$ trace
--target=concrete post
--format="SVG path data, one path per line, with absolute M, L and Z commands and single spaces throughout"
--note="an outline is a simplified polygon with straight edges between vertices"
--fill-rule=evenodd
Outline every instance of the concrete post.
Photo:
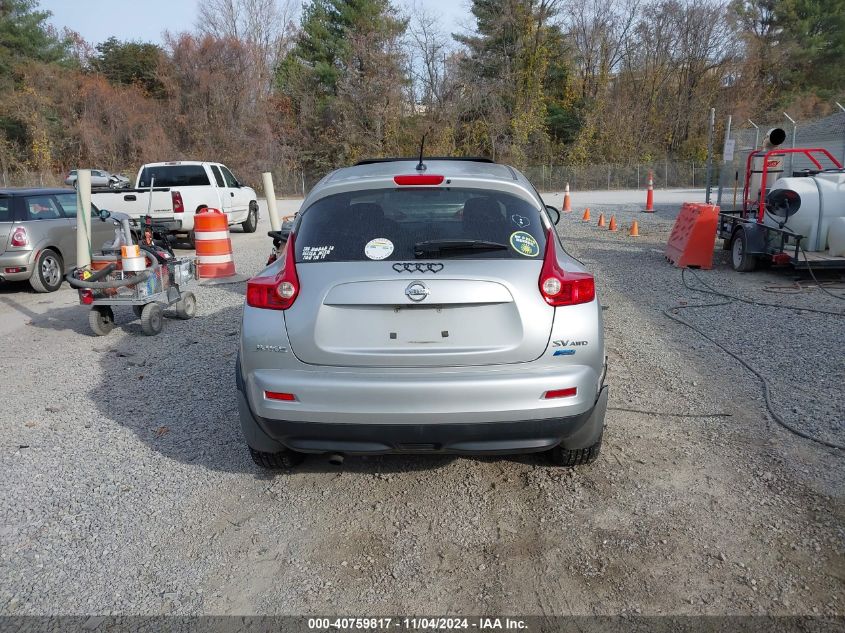
M 77 268 L 89 267 L 91 263 L 90 249 L 91 241 L 91 175 L 90 170 L 81 169 L 77 171 L 76 187 L 77 191 L 77 202 L 76 263 Z
M 263 185 L 265 193 L 265 197 L 267 202 L 268 214 L 270 220 L 271 230 L 275 231 L 279 231 L 281 227 L 281 224 L 277 208 L 273 181 L 271 172 L 264 172 L 262 175 Z

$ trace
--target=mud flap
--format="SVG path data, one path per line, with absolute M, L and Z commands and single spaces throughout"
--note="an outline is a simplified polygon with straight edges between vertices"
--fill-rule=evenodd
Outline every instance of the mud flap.
M 577 430 L 572 434 L 562 440 L 560 445 L 565 449 L 570 450 L 586 449 L 597 443 L 600 439 L 603 432 L 608 396 L 608 386 L 604 385 L 601 390 L 588 420 Z

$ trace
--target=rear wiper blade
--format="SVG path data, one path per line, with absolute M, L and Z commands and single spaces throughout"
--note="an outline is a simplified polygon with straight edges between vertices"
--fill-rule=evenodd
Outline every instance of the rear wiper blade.
M 415 257 L 420 257 L 427 254 L 438 254 L 449 251 L 490 250 L 505 250 L 509 248 L 508 245 L 493 241 L 481 240 L 444 239 L 442 240 L 428 240 L 415 243 L 414 248 Z

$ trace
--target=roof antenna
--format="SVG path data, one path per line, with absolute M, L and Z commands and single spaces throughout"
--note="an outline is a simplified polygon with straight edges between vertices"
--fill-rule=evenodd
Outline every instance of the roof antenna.
M 420 145 L 419 162 L 415 169 L 418 171 L 425 171 L 427 168 L 423 161 L 423 156 L 425 139 L 427 135 L 427 133 L 422 136 Z

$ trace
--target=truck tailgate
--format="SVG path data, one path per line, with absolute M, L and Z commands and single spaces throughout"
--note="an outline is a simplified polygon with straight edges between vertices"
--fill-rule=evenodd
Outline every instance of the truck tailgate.
M 124 190 L 92 193 L 92 203 L 100 209 L 123 212 L 133 218 L 143 218 L 148 212 L 154 220 L 173 219 L 174 215 L 171 196 L 169 188 L 162 188 L 151 191 L 147 190 Z

